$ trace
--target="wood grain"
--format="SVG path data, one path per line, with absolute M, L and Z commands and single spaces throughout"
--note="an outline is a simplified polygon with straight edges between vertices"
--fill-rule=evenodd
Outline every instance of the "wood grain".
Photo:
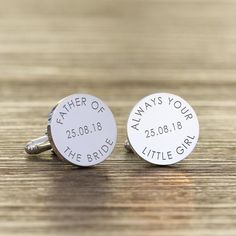
M 217 236 L 236 235 L 236 52 L 236 2 L 231 0 L 192 0 L 184 1 L 138 0 L 118 1 L 100 0 L 96 1 L 48 0 L 35 1 L 31 0 L 0 0 L 0 134 L 0 235 L 122 235 L 195 235 L 212 235 Z M 102 98 L 112 109 L 117 119 L 119 136 L 116 150 L 108 160 L 95 168 L 79 169 L 59 161 L 48 152 L 36 157 L 26 155 L 23 150 L 25 143 L 32 138 L 42 135 L 46 127 L 47 114 L 55 103 L 62 98 L 76 92 L 86 92 Z M 183 97 L 194 107 L 198 114 L 201 127 L 201 137 L 197 148 L 191 156 L 177 165 L 169 167 L 158 167 L 149 165 L 135 156 L 124 151 L 123 144 L 126 137 L 126 123 L 129 112 L 134 104 L 145 95 L 160 91 L 170 92 Z

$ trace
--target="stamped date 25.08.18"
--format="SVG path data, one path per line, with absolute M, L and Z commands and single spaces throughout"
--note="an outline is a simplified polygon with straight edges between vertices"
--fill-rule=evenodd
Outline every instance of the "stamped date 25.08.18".
M 169 125 L 166 125 L 160 126 L 156 128 L 147 129 L 143 132 L 145 132 L 145 137 L 147 138 L 151 138 L 156 136 L 170 133 L 174 132 L 178 130 L 181 130 L 183 127 L 181 122 L 179 121 L 174 123 L 173 123 Z
M 103 127 L 101 123 L 99 122 L 98 122 L 94 124 L 81 126 L 75 129 L 66 130 L 66 134 L 68 139 L 77 138 L 75 137 L 86 135 L 92 134 L 96 132 L 99 132 L 103 130 Z

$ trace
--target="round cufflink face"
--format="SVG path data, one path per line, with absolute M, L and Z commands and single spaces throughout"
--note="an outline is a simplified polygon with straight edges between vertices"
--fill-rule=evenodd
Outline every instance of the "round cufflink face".
M 52 111 L 49 117 L 48 130 L 48 134 L 50 142 L 55 153 L 60 157 L 78 166 L 90 166 L 95 165 L 105 160 L 112 152 L 116 144 L 117 134 L 116 122 L 112 113 L 108 106 L 98 98 L 87 94 L 75 94 L 62 99 Z
M 157 93 L 148 96 L 139 101 L 132 110 L 128 120 L 127 129 L 128 140 L 132 149 L 143 159 L 151 163 L 161 165 L 168 165 L 176 163 L 184 159 L 192 152 L 196 145 L 199 137 L 199 124 L 197 116 L 192 107 L 184 100 L 176 95 L 165 93 Z

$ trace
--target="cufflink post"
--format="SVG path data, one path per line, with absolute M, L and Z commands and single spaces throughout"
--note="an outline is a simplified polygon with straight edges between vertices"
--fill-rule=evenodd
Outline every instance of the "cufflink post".
M 130 144 L 128 140 L 129 139 L 126 139 L 124 145 L 125 148 L 128 153 L 133 153 L 133 149 L 132 149 Z
M 52 149 L 52 148 L 47 135 L 40 137 L 29 142 L 27 144 L 25 148 L 26 153 L 31 154 L 31 155 L 34 154 L 38 154 L 46 151 Z

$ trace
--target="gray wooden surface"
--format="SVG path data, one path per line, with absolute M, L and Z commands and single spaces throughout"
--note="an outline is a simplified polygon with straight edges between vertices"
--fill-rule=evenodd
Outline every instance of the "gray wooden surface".
M 0 0 L 0 171 L 0 235 L 125 235 L 188 235 L 220 235 L 224 236 L 236 235 L 236 53 L 236 2 L 232 0 L 191 0 L 167 1 L 155 0 L 80 1 L 64 0 L 12 0 L 6 1 Z M 47 114 L 59 99 L 76 92 L 86 92 L 102 98 L 112 109 L 117 119 L 119 136 L 116 150 L 108 160 L 95 168 L 80 169 L 56 160 L 50 152 L 34 157 L 25 155 L 23 148 L 27 141 L 43 134 L 46 127 Z M 201 137 L 195 152 L 185 160 L 175 166 L 167 167 L 158 167 L 149 165 L 132 154 L 126 154 L 123 148 L 123 142 L 126 136 L 126 123 L 130 109 L 140 98 L 151 93 L 164 91 L 176 94 L 186 99 L 198 112 L 201 128 Z

